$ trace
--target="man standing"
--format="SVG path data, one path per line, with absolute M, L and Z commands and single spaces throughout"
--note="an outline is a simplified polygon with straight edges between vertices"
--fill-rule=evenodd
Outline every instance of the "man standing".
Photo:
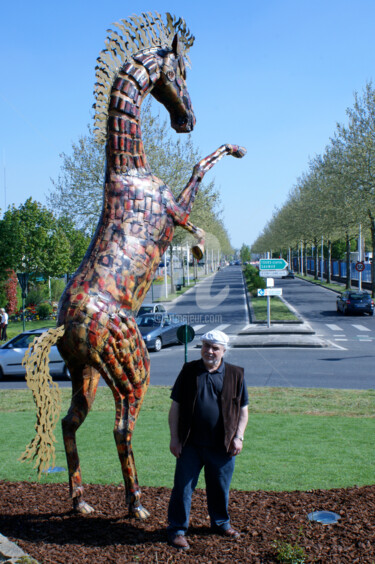
M 2 341 L 6 341 L 7 339 L 7 333 L 8 319 L 8 315 L 5 309 L 1 309 L 1 339 Z
M 189 545 L 185 537 L 188 528 L 192 493 L 196 486 L 201 469 L 205 468 L 207 504 L 213 532 L 233 539 L 238 538 L 239 533 L 231 527 L 228 511 L 229 490 L 236 457 L 242 450 L 244 433 L 248 419 L 248 397 L 243 368 L 224 362 L 223 358 L 229 339 L 224 333 L 214 330 L 202 336 L 201 360 L 185 363 L 174 385 L 171 395 L 172 403 L 169 414 L 169 423 L 171 435 L 170 448 L 173 455 L 177 458 L 174 483 L 168 510 L 168 538 L 171 545 L 179 549 L 188 549 Z

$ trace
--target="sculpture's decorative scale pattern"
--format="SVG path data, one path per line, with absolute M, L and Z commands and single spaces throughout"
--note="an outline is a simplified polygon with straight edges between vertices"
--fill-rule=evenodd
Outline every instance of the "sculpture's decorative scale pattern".
M 200 183 L 205 173 L 226 154 L 242 157 L 246 150 L 234 145 L 224 145 L 195 166 L 190 180 L 177 199 L 163 182 L 152 174 L 143 147 L 140 124 L 140 109 L 142 101 L 149 92 L 168 109 L 172 127 L 178 132 L 190 132 L 195 124 L 195 118 L 187 89 L 184 56 L 194 40 L 183 20 L 168 15 L 165 26 L 159 15 L 144 14 L 139 18 L 135 16 L 115 24 L 121 33 L 110 31 L 106 49 L 98 59 L 96 93 L 96 122 L 98 140 L 106 142 L 106 165 L 103 208 L 96 232 L 81 265 L 67 285 L 59 304 L 58 329 L 49 339 L 49 346 L 55 341 L 70 371 L 73 390 L 71 406 L 62 423 L 69 474 L 70 489 L 75 509 L 83 514 L 94 510 L 84 501 L 81 475 L 75 435 L 93 403 L 101 375 L 113 392 L 116 409 L 114 433 L 122 470 L 130 513 L 141 520 L 149 515 L 142 506 L 131 442 L 134 426 L 149 382 L 150 364 L 148 352 L 135 321 L 136 314 L 150 286 L 161 258 L 173 238 L 175 225 L 181 225 L 199 240 L 192 253 L 198 258 L 202 257 L 204 232 L 189 221 L 189 215 Z M 50 429 L 43 430 L 44 441 L 27 450 L 23 458 L 36 458 L 39 472 L 52 452 L 54 415 L 49 415 L 46 403 L 47 417 L 39 411 L 38 415 L 51 422 Z M 27 379 L 34 382 L 38 377 L 38 364 L 31 360 L 45 353 L 45 347 L 36 341 L 27 364 Z M 41 394 L 46 394 L 50 389 L 45 385 Z

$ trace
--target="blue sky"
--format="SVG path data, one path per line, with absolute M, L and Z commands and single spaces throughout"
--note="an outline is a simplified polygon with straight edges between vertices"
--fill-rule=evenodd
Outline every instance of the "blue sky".
M 373 80 L 375 68 L 375 2 L 371 0 L 239 0 L 231 3 L 223 0 L 155 1 L 67 0 L 63 2 L 14 0 L 3 5 L 0 27 L 1 68 L 0 95 L 0 155 L 1 161 L 0 188 L 0 207 L 22 203 L 30 196 L 44 204 L 51 187 L 51 178 L 57 179 L 61 163 L 60 153 L 67 152 L 92 120 L 93 89 L 96 59 L 104 44 L 107 30 L 114 21 L 145 11 L 171 12 L 184 18 L 197 39 L 190 53 L 192 68 L 188 74 L 188 86 L 197 119 L 193 140 L 204 157 L 226 142 L 244 145 L 249 153 L 241 161 L 227 157 L 208 173 L 207 180 L 215 179 L 224 206 L 224 222 L 235 247 L 252 243 L 270 218 L 275 207 L 282 205 L 298 177 L 307 170 L 309 158 L 323 152 L 338 123 L 346 121 L 345 109 L 353 105 L 353 91 L 361 91 L 367 81 Z

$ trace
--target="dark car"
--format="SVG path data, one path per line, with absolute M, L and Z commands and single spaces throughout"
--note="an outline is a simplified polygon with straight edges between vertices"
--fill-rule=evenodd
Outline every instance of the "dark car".
M 283 274 L 282 278 L 284 279 L 288 278 L 293 279 L 295 278 L 295 276 L 293 271 L 288 269 L 289 270 L 286 270 L 285 274 Z
M 166 310 L 165 306 L 159 303 L 146 303 L 141 306 L 138 312 L 137 316 L 139 316 L 148 313 L 148 314 L 155 313 L 162 313 L 166 312 Z
M 5 376 L 15 376 L 25 377 L 25 368 L 22 363 L 26 350 L 35 337 L 39 337 L 46 329 L 36 329 L 38 330 L 27 331 L 22 333 L 11 339 L 6 343 L 0 347 L 0 379 Z M 66 378 L 70 378 L 69 372 L 56 346 L 51 347 L 49 358 L 49 371 L 52 376 L 58 376 Z
M 341 312 L 345 314 L 354 313 L 367 313 L 370 315 L 374 315 L 374 300 L 372 299 L 370 294 L 364 291 L 356 290 L 350 290 L 344 292 L 337 297 L 337 312 Z
M 160 351 L 162 347 L 168 344 L 172 344 L 179 343 L 177 336 L 177 331 L 180 326 L 185 324 L 178 317 L 167 313 L 163 313 L 161 314 L 145 314 L 137 317 L 136 320 L 141 333 L 148 349 L 152 349 L 156 351 Z

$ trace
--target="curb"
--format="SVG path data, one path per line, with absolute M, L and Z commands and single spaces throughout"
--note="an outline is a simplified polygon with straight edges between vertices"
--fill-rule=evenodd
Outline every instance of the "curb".
M 0 534 L 0 561 L 6 564 L 38 564 L 37 560 L 36 560 L 28 555 L 16 544 L 12 542 L 6 537 Z
M 297 275 L 296 274 L 296 278 L 301 281 L 310 284 L 314 284 L 312 285 L 318 286 L 326 290 L 331 291 L 335 293 L 341 294 L 343 292 L 340 290 L 334 290 L 336 289 L 326 287 L 325 285 L 318 282 L 315 282 L 301 278 Z

